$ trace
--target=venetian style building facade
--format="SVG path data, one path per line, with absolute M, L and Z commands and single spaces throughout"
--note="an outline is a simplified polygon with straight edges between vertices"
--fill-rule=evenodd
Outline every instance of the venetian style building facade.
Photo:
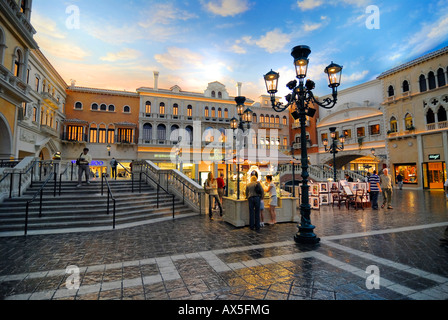
M 448 123 L 447 119 L 448 101 L 448 46 L 387 71 L 379 76 L 382 83 L 384 114 L 387 130 L 388 165 L 392 170 L 394 178 L 400 173 L 404 178 L 404 183 L 406 188 L 431 189 L 441 189 L 446 178 L 446 162 L 448 158 Z
M 338 93 L 338 101 L 336 105 L 333 109 L 327 110 L 320 107 L 319 114 L 319 119 L 317 125 L 317 132 L 319 148 L 319 152 L 317 156 L 317 163 L 321 164 L 325 164 L 333 166 L 333 155 L 325 151 L 324 140 L 328 140 L 328 145 L 332 145 L 332 139 L 330 136 L 330 128 L 336 128 L 336 136 L 339 138 L 342 134 L 345 138 L 344 150 L 337 153 L 336 158 L 336 169 L 342 169 L 356 171 L 362 174 L 376 170 L 381 170 L 386 163 L 386 151 L 385 138 L 387 130 L 383 120 L 382 93 L 381 80 L 374 80 L 353 87 L 342 90 Z M 326 95 L 320 99 L 328 98 Z
M 0 0 L 0 158 L 12 158 L 17 157 L 17 143 L 15 137 L 18 135 L 17 130 L 18 120 L 22 119 L 24 114 L 25 104 L 33 102 L 30 96 L 31 87 L 27 83 L 31 76 L 28 71 L 29 61 L 31 50 L 39 48 L 33 37 L 36 32 L 30 23 L 31 10 L 32 4 L 32 0 Z

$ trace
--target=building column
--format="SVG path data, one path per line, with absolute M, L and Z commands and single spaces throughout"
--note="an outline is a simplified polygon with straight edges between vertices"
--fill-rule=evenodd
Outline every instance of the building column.
M 418 153 L 417 171 L 418 173 L 418 180 L 420 184 L 419 190 L 424 188 L 423 173 L 423 165 L 422 167 L 424 160 L 423 141 L 423 137 L 422 135 L 418 135 L 416 140 Z
M 442 134 L 443 148 L 444 151 L 445 165 L 448 166 L 448 131 L 444 131 Z

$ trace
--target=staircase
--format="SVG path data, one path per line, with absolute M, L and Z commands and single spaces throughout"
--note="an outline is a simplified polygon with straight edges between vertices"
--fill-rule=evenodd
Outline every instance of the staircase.
M 44 190 L 42 210 L 42 217 L 39 219 L 39 195 L 29 208 L 28 229 L 28 235 L 75 232 L 113 230 L 113 204 L 111 200 L 109 215 L 107 213 L 107 188 L 104 184 L 104 196 L 101 195 L 101 181 L 94 181 L 89 185 L 84 184 L 80 189 L 76 188 L 77 182 L 62 182 L 61 195 L 58 194 L 54 197 L 54 182 L 49 182 Z M 159 195 L 159 208 L 157 208 L 157 190 L 146 184 L 142 183 L 140 192 L 138 182 L 134 181 L 134 192 L 132 192 L 132 183 L 128 180 L 109 181 L 113 195 L 116 200 L 116 229 L 124 228 L 173 219 L 173 210 L 172 197 L 160 190 Z M 32 198 L 41 187 L 41 183 L 35 183 L 21 197 L 5 200 L 0 206 L 0 236 L 11 236 L 24 235 L 26 210 L 26 202 Z M 175 218 L 197 215 L 192 209 L 182 203 L 182 200 L 175 199 Z

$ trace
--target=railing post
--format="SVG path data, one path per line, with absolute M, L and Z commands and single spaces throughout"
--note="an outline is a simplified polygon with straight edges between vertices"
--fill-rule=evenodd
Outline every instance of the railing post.
M 115 231 L 116 221 L 116 201 L 114 198 L 113 203 L 113 228 Z
M 54 176 L 54 197 L 56 197 L 57 189 L 57 176 L 56 169 L 55 167 Z
M 14 174 L 12 171 L 10 174 L 11 175 L 10 182 L 10 190 L 9 197 L 11 200 L 12 196 L 13 182 L 13 178 Z
M 157 208 L 159 208 L 159 188 L 160 184 L 158 184 L 157 187 Z
M 18 197 L 21 197 L 21 192 L 22 178 L 22 174 L 20 171 L 19 176 L 19 184 L 18 193 Z
M 109 204 L 110 196 L 110 192 L 108 192 L 107 195 L 107 215 L 109 215 Z
M 101 186 L 101 195 L 103 196 L 104 195 L 103 188 L 104 174 L 105 173 L 102 173 Z
M 143 192 L 141 191 L 142 177 L 142 172 L 140 172 L 139 177 L 139 193 Z
M 25 227 L 24 234 L 26 237 L 27 233 L 28 223 L 29 207 L 29 202 L 27 202 L 26 205 L 26 210 L 25 223 Z
M 40 194 L 40 198 L 39 213 L 39 218 L 43 217 L 42 216 L 42 204 L 43 198 L 42 200 L 43 196 L 43 189 L 41 189 Z
M 172 207 L 173 219 L 175 219 L 175 197 L 173 194 L 172 203 Z
M 72 161 L 71 163 L 71 174 L 70 181 L 73 181 L 74 165 Z

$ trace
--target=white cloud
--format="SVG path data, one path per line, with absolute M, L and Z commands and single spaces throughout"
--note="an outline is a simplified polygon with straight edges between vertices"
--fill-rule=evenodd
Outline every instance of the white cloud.
M 62 39 L 66 38 L 66 36 L 58 30 L 57 23 L 53 20 L 51 18 L 45 17 L 41 15 L 37 12 L 32 13 L 32 24 L 33 26 L 36 30 L 38 35 L 43 35 L 54 38 L 58 39 Z
M 36 35 L 35 38 L 42 50 L 47 53 L 56 57 L 68 60 L 82 61 L 87 57 L 91 55 L 91 54 L 80 47 L 66 40 L 62 41 L 51 39 L 44 35 Z
M 343 75 L 343 82 L 346 83 L 350 83 L 362 80 L 369 74 L 369 70 L 365 70 L 361 72 L 355 72 L 350 75 L 346 76 Z
M 304 11 L 313 9 L 322 5 L 324 1 L 320 0 L 303 0 L 297 2 L 299 8 Z
M 276 29 L 268 32 L 258 40 L 254 43 L 261 48 L 265 49 L 267 52 L 272 53 L 278 52 L 284 49 L 284 48 L 290 41 L 290 36 L 287 34 L 283 33 L 278 29 Z
M 203 4 L 206 9 L 216 15 L 219 15 L 225 17 L 230 16 L 234 16 L 246 12 L 249 8 L 249 4 L 247 0 L 213 0 L 206 2 L 203 1 Z
M 109 53 L 108 52 L 106 56 L 100 58 L 100 60 L 109 62 L 113 62 L 127 60 L 134 60 L 139 58 L 142 54 L 141 52 L 133 49 L 125 48 L 125 49 L 119 52 L 115 53 Z
M 154 58 L 155 58 L 157 62 L 161 64 L 166 68 L 172 70 L 178 70 L 190 67 L 197 68 L 203 68 L 203 63 L 204 57 L 201 55 L 192 51 L 189 49 L 185 48 L 169 47 L 166 53 L 162 54 L 156 54 Z
M 304 31 L 307 32 L 311 32 L 316 30 L 322 27 L 322 23 L 315 23 L 313 24 L 305 24 L 304 27 Z

